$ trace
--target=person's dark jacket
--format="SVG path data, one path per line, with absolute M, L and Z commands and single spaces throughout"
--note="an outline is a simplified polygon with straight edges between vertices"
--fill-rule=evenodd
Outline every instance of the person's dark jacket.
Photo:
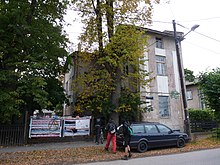
M 129 126 L 130 128 L 130 124 L 128 122 L 124 122 L 122 127 L 123 129 L 123 133 L 124 137 L 129 137 L 130 139 L 131 135 L 129 131 L 128 128 Z
M 116 132 L 117 126 L 114 121 L 115 120 L 112 120 L 110 119 L 106 127 L 106 131 L 112 134 L 115 134 Z M 114 132 L 113 130 L 114 127 Z

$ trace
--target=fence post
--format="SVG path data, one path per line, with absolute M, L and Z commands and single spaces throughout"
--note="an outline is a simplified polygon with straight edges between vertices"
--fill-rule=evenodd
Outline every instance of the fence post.
M 28 125 L 29 127 L 28 118 L 28 112 L 26 109 L 25 113 L 24 126 L 24 136 L 23 134 L 24 138 L 24 144 L 27 144 L 27 140 L 28 136 L 27 137 L 28 133 Z

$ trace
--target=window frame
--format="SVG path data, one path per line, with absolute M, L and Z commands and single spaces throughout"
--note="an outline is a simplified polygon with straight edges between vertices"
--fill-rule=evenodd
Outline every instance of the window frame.
M 159 132 L 156 126 L 157 125 L 151 124 L 147 124 L 145 125 L 145 129 L 148 135 L 149 134 L 158 134 Z
M 168 127 L 167 126 L 160 124 L 158 124 L 157 127 L 160 133 L 167 133 L 167 134 L 171 131 L 173 131 Z M 163 128 L 167 129 L 166 130 L 165 132 Z
M 169 96 L 158 96 L 158 104 L 159 116 L 162 118 L 169 118 L 170 116 L 170 101 Z M 160 98 L 166 98 L 165 102 L 164 100 L 160 100 Z M 160 104 L 163 103 L 167 103 L 165 106 Z
M 155 56 L 156 60 L 156 65 L 157 75 L 160 75 L 165 76 L 167 71 L 166 66 L 166 57 L 164 56 L 157 55 Z
M 187 100 L 193 100 L 192 90 L 187 90 L 186 92 L 186 96 Z
M 164 49 L 163 39 L 159 37 L 157 37 L 155 38 L 156 42 L 156 48 L 163 49 Z
M 133 134 L 142 134 L 146 133 L 144 125 L 132 125 Z M 140 132 L 140 129 L 136 129 L 136 128 L 140 128 L 142 129 Z

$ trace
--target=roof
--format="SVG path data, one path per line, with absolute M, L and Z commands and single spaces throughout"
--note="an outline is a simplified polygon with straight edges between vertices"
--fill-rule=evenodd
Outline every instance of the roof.
M 174 36 L 174 31 L 167 31 L 169 30 L 161 31 L 155 30 L 147 28 L 140 28 L 146 31 L 148 33 L 158 34 L 162 36 L 171 37 L 173 38 Z M 180 38 L 185 34 L 182 32 L 177 32 L 177 37 Z
M 141 27 L 137 26 L 134 27 L 138 28 L 136 29 L 143 30 L 147 33 L 158 34 L 162 36 L 170 37 L 174 38 L 174 31 L 167 31 L 169 30 L 161 31 L 155 30 L 148 28 Z M 177 38 L 182 38 L 184 34 L 183 32 L 176 32 Z M 129 26 L 134 26 L 132 25 L 126 25 Z
M 197 78 L 192 82 L 187 81 L 185 82 L 186 86 L 189 86 L 198 85 L 198 79 Z

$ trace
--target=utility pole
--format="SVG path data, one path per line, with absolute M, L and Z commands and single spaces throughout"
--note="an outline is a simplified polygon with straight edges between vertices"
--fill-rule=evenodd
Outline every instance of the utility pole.
M 185 133 L 187 133 L 190 138 L 191 136 L 191 132 L 190 125 L 189 114 L 187 104 L 186 95 L 185 82 L 184 75 L 183 71 L 184 71 L 182 66 L 182 62 L 180 54 L 180 43 L 182 39 L 185 39 L 183 38 L 179 38 L 177 37 L 176 26 L 175 20 L 173 20 L 173 25 L 174 35 L 176 51 L 178 67 L 180 81 L 181 89 L 182 98 L 184 110 L 184 117 L 185 115 L 184 124 L 184 129 Z

